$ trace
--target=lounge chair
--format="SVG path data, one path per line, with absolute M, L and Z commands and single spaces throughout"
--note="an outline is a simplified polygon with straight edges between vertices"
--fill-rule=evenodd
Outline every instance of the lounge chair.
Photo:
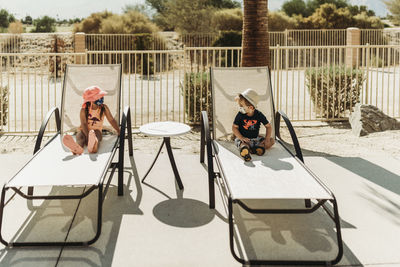
M 283 111 L 279 111 L 275 114 L 270 73 L 268 67 L 256 67 L 252 68 L 214 68 L 210 70 L 211 76 L 213 113 L 210 121 L 206 111 L 202 111 L 200 162 L 204 162 L 205 148 L 207 148 L 207 162 L 209 189 L 209 205 L 211 209 L 215 209 L 215 182 L 219 186 L 224 197 L 228 211 L 230 249 L 234 258 L 242 264 L 298 264 L 305 265 L 330 263 L 335 264 L 339 262 L 343 253 L 340 223 L 336 199 L 332 192 L 304 164 L 302 153 L 294 130 L 290 121 Z M 276 260 L 246 259 L 237 255 L 234 244 L 234 232 L 235 216 L 233 208 L 234 203 L 250 213 L 259 214 L 289 214 L 312 213 L 322 206 L 335 223 L 338 248 L 337 256 L 332 260 L 298 260 L 288 259 Z M 237 105 L 233 98 L 247 88 L 251 88 L 257 91 L 260 97 L 258 107 L 266 116 L 272 125 L 276 144 L 262 156 L 253 156 L 252 162 L 245 162 L 240 156 L 238 150 L 229 139 L 233 120 L 237 112 Z M 296 153 L 292 154 L 289 148 L 281 139 L 279 129 L 281 116 L 286 123 L 290 133 Z M 304 202 L 305 207 L 295 208 L 288 206 L 283 206 L 273 209 L 267 204 L 270 200 L 275 201 L 299 200 Z M 258 200 L 257 207 L 251 206 L 253 200 Z M 333 213 L 330 206 L 326 205 L 329 201 L 333 207 Z M 260 208 L 260 201 L 265 204 Z
M 5 184 L 2 189 L 0 205 L 0 241 L 6 246 L 12 247 L 23 246 L 83 246 L 93 244 L 100 236 L 102 223 L 102 206 L 114 172 L 118 168 L 118 195 L 123 196 L 123 179 L 125 131 L 128 130 L 129 154 L 133 156 L 130 111 L 129 107 L 125 108 L 120 122 L 121 74 L 121 65 L 67 65 L 63 85 L 61 107 L 61 113 L 57 107 L 50 110 L 44 119 L 37 137 L 33 157 L 20 169 L 18 173 Z M 2 233 L 2 224 L 5 205 L 6 194 L 10 189 L 28 200 L 42 199 L 51 200 L 57 199 L 62 200 L 81 199 L 87 196 L 97 189 L 98 193 L 97 226 L 97 231 L 93 239 L 77 242 L 64 242 L 58 241 L 50 242 L 9 242 L 4 239 Z M 79 156 L 74 156 L 68 149 L 64 148 L 61 141 L 64 134 L 76 132 L 77 128 L 80 124 L 79 114 L 83 100 L 82 95 L 84 89 L 92 85 L 98 85 L 108 93 L 105 100 L 116 121 L 120 123 L 120 138 L 115 134 L 105 134 L 100 144 L 98 152 L 90 155 L 85 148 L 85 152 Z M 44 187 L 51 187 L 55 186 L 64 187 L 87 187 L 83 194 L 75 195 L 34 195 L 33 188 Z M 53 114 L 55 118 L 57 133 L 41 148 L 42 139 L 48 123 Z M 103 129 L 111 128 L 105 119 Z M 118 149 L 118 162 L 112 162 Z M 28 193 L 22 192 L 25 187 Z

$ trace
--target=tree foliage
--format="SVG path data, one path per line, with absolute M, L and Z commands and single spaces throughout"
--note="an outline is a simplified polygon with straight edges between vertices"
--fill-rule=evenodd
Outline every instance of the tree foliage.
M 306 17 L 310 15 L 305 2 L 302 0 L 290 0 L 285 2 L 284 2 L 282 6 L 282 11 L 285 13 L 289 16 L 297 15 L 301 15 L 304 17 Z
M 296 19 L 300 28 L 336 27 L 337 25 L 341 28 L 345 28 L 360 25 L 364 28 L 369 25 L 375 28 L 381 28 L 382 23 L 381 23 L 379 18 L 375 17 L 375 12 L 363 5 L 359 6 L 349 4 L 348 0 L 287 0 L 282 6 L 282 11 L 286 13 L 287 15 Z M 391 0 L 394 1 L 398 1 L 400 4 L 400 0 Z M 338 22 L 333 20 L 338 19 Z M 349 16 L 351 13 L 351 19 Z M 317 23 L 316 25 L 312 23 Z
M 32 32 L 36 33 L 43 32 L 55 32 L 56 28 L 55 25 L 56 21 L 55 19 L 48 16 L 43 16 L 33 21 L 34 27 L 32 30 Z
M 33 21 L 32 17 L 28 15 L 25 17 L 26 18 L 22 20 L 22 23 L 30 25 L 32 25 Z
M 390 18 L 392 22 L 393 22 L 397 25 L 399 25 L 400 23 L 400 0 L 387 0 L 383 2 L 386 4 L 387 8 L 391 14 Z
M 214 11 L 222 9 L 229 9 L 240 8 L 241 6 L 240 2 L 236 0 L 195 0 L 197 1 L 189 0 L 146 0 L 146 4 L 150 6 L 155 10 L 155 14 L 152 16 L 152 20 L 162 29 L 167 30 L 176 30 L 182 33 L 199 32 L 211 32 L 216 30 L 211 25 L 211 21 Z
M 196 1 L 186 0 L 174 0 L 166 2 L 166 9 L 164 17 L 167 24 L 172 26 L 175 30 L 181 33 L 191 33 L 198 32 L 196 33 L 212 32 L 216 30 L 211 26 L 211 21 L 215 8 L 209 5 L 209 0 L 200 0 Z
M 16 21 L 14 15 L 10 14 L 6 9 L 1 9 L 0 12 L 0 28 L 8 28 L 9 24 Z

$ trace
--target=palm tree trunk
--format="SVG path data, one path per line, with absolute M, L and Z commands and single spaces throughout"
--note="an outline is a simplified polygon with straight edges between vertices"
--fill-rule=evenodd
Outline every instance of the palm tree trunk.
M 243 34 L 242 41 L 242 67 L 257 66 L 269 66 L 269 46 L 268 23 L 268 0 L 244 0 Z

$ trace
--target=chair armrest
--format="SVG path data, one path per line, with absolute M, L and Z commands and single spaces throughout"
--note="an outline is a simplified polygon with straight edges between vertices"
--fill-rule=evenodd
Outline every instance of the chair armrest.
M 59 110 L 57 107 L 53 107 L 51 110 L 50 109 L 46 115 L 46 116 L 42 122 L 37 138 L 33 154 L 35 154 L 40 148 L 43 136 L 46 129 L 48 123 L 53 113 L 55 114 L 55 118 L 57 131 L 59 134 L 61 130 L 61 125 L 60 114 Z
M 287 115 L 281 110 L 280 110 L 276 112 L 275 121 L 275 134 L 281 141 L 282 139 L 280 135 L 280 121 L 281 117 L 282 117 L 286 124 L 290 133 L 296 153 L 296 155 L 304 164 L 304 161 L 301 149 L 298 141 L 297 136 L 291 123 Z

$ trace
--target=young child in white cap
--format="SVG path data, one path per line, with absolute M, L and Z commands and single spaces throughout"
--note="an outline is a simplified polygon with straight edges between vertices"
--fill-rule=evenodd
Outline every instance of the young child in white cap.
M 268 149 L 275 143 L 273 138 L 271 138 L 272 130 L 271 125 L 263 113 L 256 109 L 259 99 L 257 92 L 250 88 L 239 94 L 235 99 L 239 106 L 239 111 L 234 120 L 232 127 L 233 134 L 235 135 L 235 144 L 240 150 L 240 154 L 244 159 L 246 161 L 250 161 L 251 157 L 250 153 L 261 155 L 265 154 L 265 149 Z M 260 126 L 261 124 L 265 126 L 266 130 L 266 134 L 265 138 L 259 135 Z

